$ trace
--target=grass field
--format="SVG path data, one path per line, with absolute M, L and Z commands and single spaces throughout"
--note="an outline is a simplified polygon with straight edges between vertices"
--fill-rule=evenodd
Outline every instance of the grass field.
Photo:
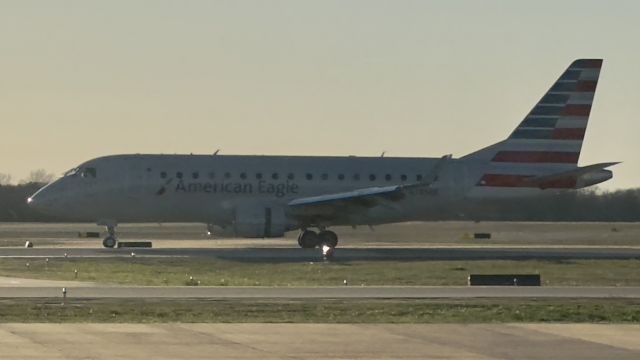
M 59 299 L 42 300 L 38 299 L 0 300 L 0 322 L 50 322 L 54 323 L 73 322 L 141 323 L 186 322 L 244 323 L 469 323 L 532 322 L 575 322 L 640 323 L 640 301 L 636 300 L 510 300 L 490 299 L 469 301 L 453 300 L 332 300 L 281 301 L 199 300 L 122 300 L 110 299 L 67 302 L 63 307 Z
M 23 259 L 8 258 L 0 260 L 0 276 L 56 280 L 72 280 L 133 285 L 192 285 L 213 286 L 323 286 L 340 285 L 345 279 L 353 285 L 466 285 L 469 273 L 540 273 L 545 286 L 640 286 L 640 260 L 513 261 L 494 260 L 490 261 L 366 261 L 318 263 L 259 263 L 197 258 L 53 258 L 47 262 L 42 258 Z M 189 282 L 190 276 L 194 278 L 193 284 Z M 78 278 L 74 276 L 78 269 Z

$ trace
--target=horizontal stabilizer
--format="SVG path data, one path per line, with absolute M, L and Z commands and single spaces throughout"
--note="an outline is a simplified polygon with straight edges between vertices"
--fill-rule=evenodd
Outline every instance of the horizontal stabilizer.
M 533 178 L 528 181 L 532 182 L 536 187 L 543 189 L 556 187 L 557 184 L 569 181 L 573 182 L 575 187 L 579 188 L 601 182 L 596 175 L 602 173 L 603 181 L 610 179 L 610 171 L 605 170 L 606 168 L 621 163 L 619 162 L 608 162 L 606 163 L 600 163 L 582 167 L 567 171 Z M 585 180 L 591 182 L 587 184 L 581 184 L 580 179 L 588 176 L 594 177 L 594 179 Z

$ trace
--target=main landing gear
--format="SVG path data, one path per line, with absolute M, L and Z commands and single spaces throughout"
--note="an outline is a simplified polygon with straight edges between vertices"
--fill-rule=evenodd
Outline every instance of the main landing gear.
M 106 248 L 113 248 L 115 247 L 117 243 L 117 239 L 115 233 L 115 225 L 107 225 L 107 235 L 103 240 L 103 246 Z
M 303 230 L 298 237 L 298 243 L 301 248 L 313 248 L 320 247 L 323 253 L 323 257 L 326 259 L 332 257 L 334 251 L 338 243 L 338 237 L 335 232 L 327 230 L 321 230 L 318 234 L 314 231 L 310 230 Z

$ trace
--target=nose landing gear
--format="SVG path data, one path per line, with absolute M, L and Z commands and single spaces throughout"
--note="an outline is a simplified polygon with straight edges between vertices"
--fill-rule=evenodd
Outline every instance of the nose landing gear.
M 106 248 L 114 248 L 117 244 L 117 239 L 115 233 L 115 225 L 107 225 L 107 231 L 108 235 L 104 238 L 103 242 L 103 246 Z

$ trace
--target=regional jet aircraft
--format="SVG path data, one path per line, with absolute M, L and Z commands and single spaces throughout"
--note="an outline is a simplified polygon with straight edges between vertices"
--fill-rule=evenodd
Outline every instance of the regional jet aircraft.
M 282 156 L 196 155 L 116 155 L 92 159 L 66 172 L 64 176 L 45 186 L 27 200 L 30 206 L 60 218 L 93 221 L 108 228 L 102 245 L 111 248 L 117 244 L 115 229 L 118 222 L 200 222 L 208 225 L 209 230 L 217 230 L 240 237 L 265 238 L 282 236 L 287 231 L 299 229 L 298 243 L 302 248 L 324 247 L 335 248 L 339 237 L 328 228 L 339 225 L 368 225 L 426 219 L 427 215 L 442 208 L 453 207 L 479 199 L 519 198 L 581 188 L 604 182 L 612 177 L 612 172 L 605 169 L 617 163 L 610 162 L 581 167 L 577 165 L 602 63 L 601 59 L 581 59 L 573 62 L 510 135 L 504 140 L 460 158 L 453 158 L 449 155 L 433 158 Z

